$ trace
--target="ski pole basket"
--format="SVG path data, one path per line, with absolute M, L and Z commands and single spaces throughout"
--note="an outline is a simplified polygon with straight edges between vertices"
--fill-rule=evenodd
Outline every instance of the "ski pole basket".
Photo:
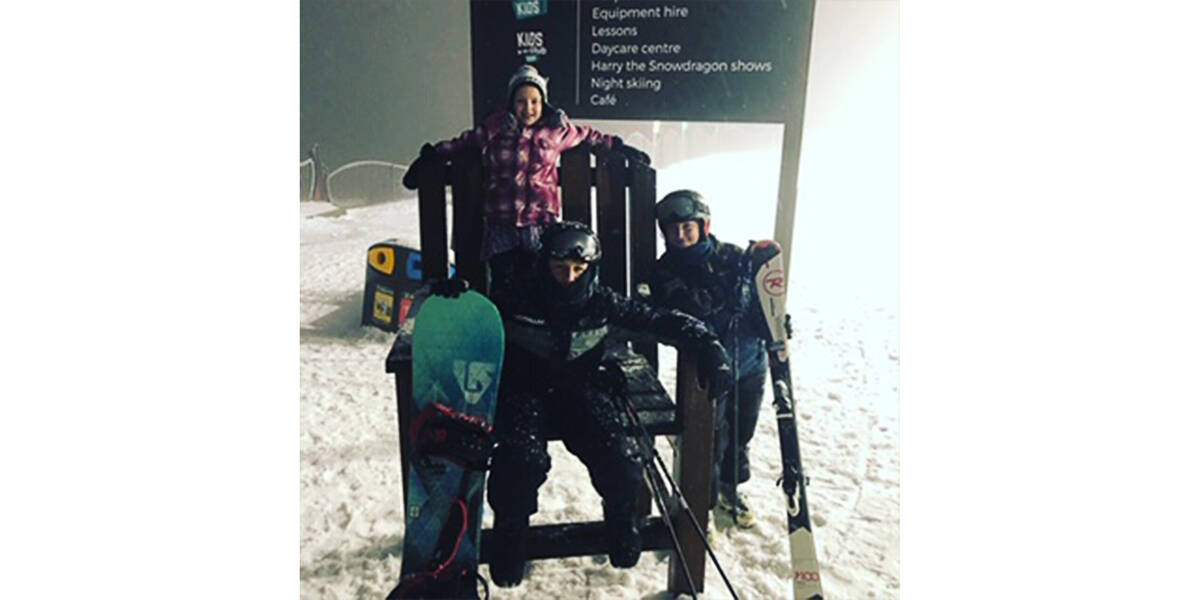
M 560 175 L 564 219 L 592 224 L 604 247 L 599 280 L 619 293 L 641 295 L 648 287 L 656 256 L 656 231 L 653 209 L 655 202 L 655 169 L 602 150 L 595 152 L 581 146 L 561 154 Z M 630 401 L 650 435 L 676 435 L 674 471 L 682 494 L 704 528 L 709 514 L 714 415 L 712 405 L 697 383 L 694 357 L 683 351 L 678 354 L 676 399 L 672 400 L 657 377 L 657 343 L 633 335 L 609 348 L 609 362 L 618 364 L 628 382 Z M 483 223 L 484 168 L 478 151 L 465 151 L 452 156 L 447 163 L 428 170 L 417 188 L 424 281 L 446 278 L 452 250 L 457 274 L 470 282 L 472 290 L 486 290 L 487 267 L 480 257 Z M 605 554 L 603 521 L 534 525 L 530 530 L 529 559 L 540 559 Z M 406 454 L 412 381 L 411 334 L 401 329 L 386 359 L 386 372 L 394 374 L 399 412 L 400 454 L 405 487 L 409 468 Z M 705 540 L 688 524 L 680 510 L 670 516 L 678 533 L 684 561 L 700 592 L 704 590 Z M 649 488 L 642 486 L 642 552 L 674 549 L 666 527 L 660 519 L 649 517 L 650 501 Z M 676 593 L 690 592 L 679 556 L 672 553 L 667 588 Z M 480 563 L 489 563 L 497 549 L 492 546 L 490 529 L 482 532 Z M 558 433 L 551 430 L 548 440 L 562 439 Z M 447 203 L 446 186 L 452 189 L 451 201 Z M 448 224 L 447 207 L 453 214 Z

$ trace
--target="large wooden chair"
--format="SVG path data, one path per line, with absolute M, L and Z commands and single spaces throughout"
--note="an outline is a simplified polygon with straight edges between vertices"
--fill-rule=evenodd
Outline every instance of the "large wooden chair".
M 601 282 L 619 292 L 646 294 L 655 257 L 655 171 L 646 165 L 627 163 L 622 155 L 600 151 L 594 153 L 582 146 L 562 154 L 560 172 L 564 219 L 592 224 L 602 242 Z M 708 520 L 714 414 L 710 402 L 696 382 L 694 358 L 684 352 L 678 353 L 676 401 L 672 401 L 657 377 L 657 345 L 652 341 L 638 339 L 635 335 L 607 350 L 618 359 L 630 384 L 631 398 L 641 420 L 652 435 L 675 435 L 674 478 L 703 529 Z M 453 237 L 456 274 L 468 280 L 473 290 L 486 290 L 486 265 L 479 259 L 482 236 L 483 167 L 479 152 L 463 152 L 429 172 L 418 188 L 423 278 L 428 281 L 447 277 L 450 254 L 448 240 Z M 529 533 L 530 560 L 601 554 L 605 553 L 602 521 L 534 525 Z M 395 375 L 399 419 L 400 453 L 404 484 L 407 488 L 408 464 L 407 420 L 412 395 L 411 330 L 401 330 L 386 360 L 386 371 Z M 700 593 L 704 588 L 705 554 L 704 543 L 677 504 L 669 510 L 689 569 Z M 668 530 L 659 516 L 650 516 L 649 490 L 644 488 L 641 502 L 643 550 L 649 551 L 674 549 Z M 671 554 L 667 589 L 677 593 L 690 591 L 678 556 Z M 491 529 L 482 531 L 480 563 L 489 563 L 497 550 L 491 542 Z M 448 236 L 446 186 L 450 186 L 453 236 Z M 551 440 L 561 439 L 551 431 Z

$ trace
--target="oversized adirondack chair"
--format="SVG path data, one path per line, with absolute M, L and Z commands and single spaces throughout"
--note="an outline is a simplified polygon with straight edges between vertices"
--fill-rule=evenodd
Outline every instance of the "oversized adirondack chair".
M 655 170 L 646 165 L 627 162 L 622 155 L 579 147 L 561 155 L 560 174 L 564 219 L 592 224 L 600 237 L 603 248 L 600 282 L 622 293 L 647 294 L 655 256 Z M 649 434 L 675 436 L 674 476 L 702 528 L 708 520 L 714 416 L 711 403 L 696 381 L 694 358 L 684 351 L 678 354 L 676 399 L 672 401 L 657 377 L 657 345 L 652 341 L 632 338 L 607 350 L 619 360 L 630 385 L 631 400 Z M 423 278 L 428 281 L 447 277 L 450 254 L 446 188 L 452 188 L 451 208 L 456 274 L 468 280 L 474 290 L 486 290 L 486 265 L 479 259 L 482 234 L 483 165 L 479 152 L 464 151 L 430 171 L 418 187 Z M 529 551 L 531 560 L 606 553 L 602 521 L 534 525 L 530 530 Z M 408 442 L 406 434 L 412 382 L 411 336 L 401 332 L 386 359 L 386 372 L 394 374 L 399 412 L 400 454 L 405 487 L 408 473 Z M 670 515 L 679 538 L 683 557 L 699 590 L 704 590 L 705 552 L 703 541 L 678 505 L 671 504 Z M 667 528 L 658 515 L 651 516 L 648 487 L 641 494 L 643 551 L 673 550 L 673 544 Z M 671 554 L 667 589 L 679 593 L 690 591 L 678 555 Z M 480 563 L 489 563 L 496 551 L 489 528 L 482 531 Z M 560 437 L 551 431 L 551 441 Z

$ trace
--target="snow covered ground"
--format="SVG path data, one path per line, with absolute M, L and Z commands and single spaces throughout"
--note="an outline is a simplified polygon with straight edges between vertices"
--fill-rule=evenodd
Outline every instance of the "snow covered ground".
M 394 384 L 383 365 L 393 335 L 359 325 L 367 246 L 390 237 L 418 247 L 417 209 L 413 198 L 344 210 L 326 204 L 300 203 L 300 597 L 306 599 L 383 598 L 397 580 L 404 531 Z M 826 597 L 838 599 L 897 598 L 899 590 L 899 359 L 896 303 L 815 302 L 795 293 L 788 301 L 798 333 L 792 348 L 803 459 L 811 483 L 808 489 Z M 743 489 L 759 519 L 756 529 L 721 531 L 716 549 L 723 566 L 743 598 L 790 598 L 789 562 L 781 494 L 774 484 L 779 472 L 778 438 L 768 393 L 751 450 L 754 477 Z M 615 571 L 600 557 L 537 561 L 524 585 L 511 590 L 491 589 L 494 598 L 665 598 L 667 554 L 645 554 L 636 569 Z M 552 443 L 553 469 L 540 495 L 541 508 L 533 523 L 600 519 L 599 501 L 581 464 L 558 443 Z M 724 598 L 728 595 L 715 569 L 708 565 L 705 598 Z M 669 462 L 669 445 L 660 440 L 659 448 Z M 671 169 L 665 169 L 659 178 L 669 180 Z M 769 228 L 756 237 L 770 237 Z

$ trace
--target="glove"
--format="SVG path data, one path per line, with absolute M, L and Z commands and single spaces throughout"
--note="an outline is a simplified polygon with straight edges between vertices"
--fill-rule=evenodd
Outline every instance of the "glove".
M 745 255 L 749 260 L 749 267 L 751 272 L 755 272 L 760 267 L 776 255 L 780 254 L 782 250 L 780 245 L 776 242 L 772 240 L 765 240 L 757 241 L 751 240 L 747 249 Z
M 719 295 L 715 295 L 707 289 L 703 287 L 695 287 L 687 295 L 692 305 L 687 307 L 694 310 L 687 310 L 688 313 L 701 318 L 708 318 L 711 314 L 720 310 L 724 305 Z
M 410 190 L 416 190 L 419 186 L 420 180 L 424 178 L 424 174 L 431 168 L 437 159 L 438 155 L 431 144 L 425 143 L 422 147 L 418 158 L 414 160 L 403 177 L 403 185 Z
M 702 386 L 708 391 L 710 399 L 715 401 L 729 392 L 733 384 L 731 367 L 726 351 L 718 341 L 713 340 L 701 348 L 697 356 L 697 377 Z
M 649 155 L 642 151 L 632 146 L 626 145 L 620 137 L 614 135 L 611 148 L 613 152 L 617 152 L 623 155 L 632 162 L 638 162 L 647 166 L 651 165 L 651 159 Z
M 628 397 L 628 384 L 627 379 L 624 373 L 621 369 L 620 364 L 615 362 L 602 362 L 597 373 L 597 379 L 599 386 L 614 398 L 620 399 L 624 402 Z
M 454 276 L 453 278 L 436 281 L 431 286 L 430 290 L 431 294 L 448 298 L 456 298 L 469 289 L 469 281 Z

